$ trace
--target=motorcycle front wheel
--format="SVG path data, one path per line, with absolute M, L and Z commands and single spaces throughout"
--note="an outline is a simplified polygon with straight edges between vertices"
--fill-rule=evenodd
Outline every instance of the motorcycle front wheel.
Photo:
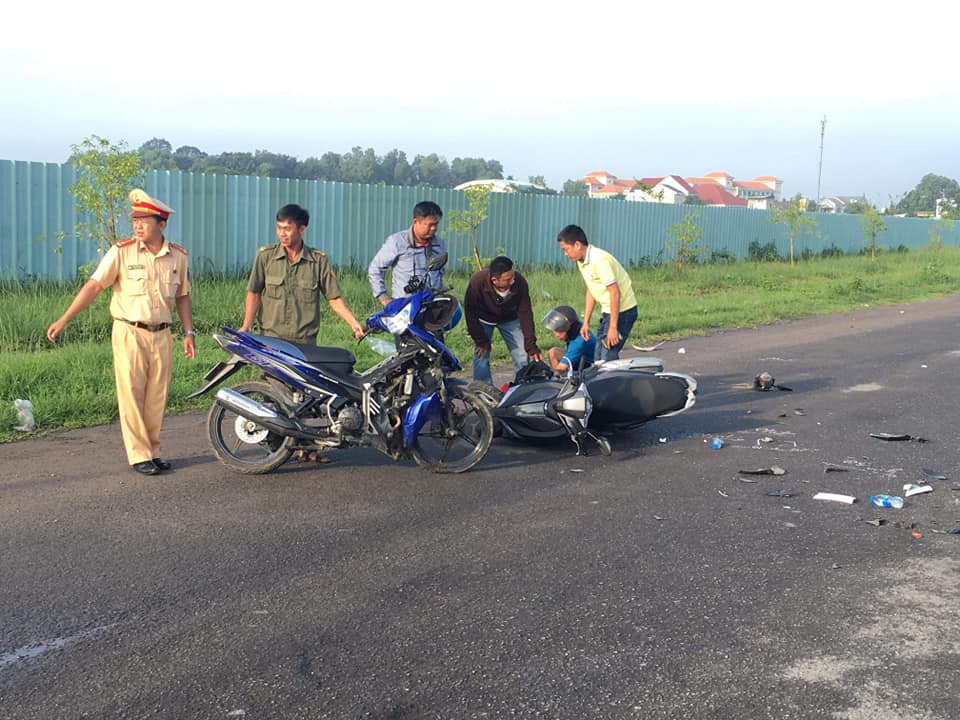
M 437 473 L 461 473 L 471 468 L 485 457 L 493 438 L 493 419 L 487 405 L 477 396 L 463 388 L 448 386 L 446 404 L 442 419 L 438 422 L 426 422 L 411 447 L 411 454 L 416 463 Z
M 290 458 L 296 439 L 278 435 L 222 406 L 215 402 L 208 413 L 208 435 L 213 452 L 221 462 L 233 471 L 244 474 L 264 474 L 276 470 Z M 249 381 L 236 384 L 231 389 L 282 414 L 289 401 L 283 390 L 275 385 L 262 381 Z
M 502 398 L 503 394 L 499 388 L 485 382 L 479 381 L 472 381 L 467 386 L 467 390 L 478 396 L 488 407 L 493 414 L 493 409 L 497 407 Z M 501 436 L 503 431 L 502 424 L 498 418 L 493 417 L 493 436 L 496 438 Z

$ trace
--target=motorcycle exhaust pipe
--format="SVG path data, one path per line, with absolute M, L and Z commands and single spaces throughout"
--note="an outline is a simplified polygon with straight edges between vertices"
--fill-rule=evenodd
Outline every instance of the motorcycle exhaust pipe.
M 220 388 L 214 396 L 217 403 L 245 418 L 253 421 L 274 433 L 283 436 L 290 436 L 306 440 L 315 440 L 320 433 L 312 432 L 293 419 L 284 416 L 256 401 L 229 388 Z

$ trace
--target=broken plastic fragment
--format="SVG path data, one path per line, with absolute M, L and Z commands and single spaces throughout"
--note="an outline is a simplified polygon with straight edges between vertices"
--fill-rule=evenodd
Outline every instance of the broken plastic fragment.
M 766 493 L 767 496 L 785 498 L 795 497 L 797 493 L 792 491 L 778 490 L 774 490 Z
M 841 494 L 825 492 L 818 492 L 813 497 L 813 499 L 827 500 L 849 504 L 853 504 L 857 499 L 853 496 Z
M 874 526 L 879 527 L 887 523 L 886 519 L 877 518 L 873 518 L 875 519 L 865 520 L 866 523 Z
M 928 468 L 922 468 L 922 472 L 927 476 L 932 479 L 941 480 L 945 480 L 947 479 L 945 475 L 941 473 Z
M 908 483 L 903 486 L 904 497 L 908 497 L 915 495 L 934 491 L 933 487 L 925 484 L 923 485 Z
M 849 472 L 849 468 L 843 467 L 832 466 L 828 466 L 824 468 L 824 473 L 835 472 Z
M 906 441 L 911 440 L 911 436 L 908 434 L 897 434 L 880 432 L 882 433 L 870 433 L 870 437 L 871 437 L 887 441 Z
M 664 342 L 659 342 L 654 345 L 646 346 L 635 345 L 637 344 L 632 345 L 633 349 L 643 352 L 651 352 L 656 350 L 662 346 Z
M 787 472 L 778 466 L 773 466 L 766 468 L 761 468 L 750 470 L 741 469 L 737 471 L 742 474 L 751 475 L 774 475 L 776 476 L 783 475 Z

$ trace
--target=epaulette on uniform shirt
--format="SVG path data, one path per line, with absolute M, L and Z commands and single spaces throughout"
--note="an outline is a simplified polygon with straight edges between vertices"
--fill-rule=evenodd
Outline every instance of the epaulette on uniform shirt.
M 117 241 L 115 244 L 116 247 L 125 247 L 137 242 L 137 237 L 131 237 L 125 240 Z
M 187 249 L 177 243 L 169 242 L 170 247 L 179 251 L 186 255 L 189 254 Z

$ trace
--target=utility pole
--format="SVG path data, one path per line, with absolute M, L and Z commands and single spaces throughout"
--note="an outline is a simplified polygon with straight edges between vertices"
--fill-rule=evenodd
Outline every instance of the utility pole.
M 825 128 L 827 118 L 825 114 L 821 121 L 821 133 L 820 152 L 818 168 L 817 200 L 817 205 L 818 209 L 821 199 L 821 183 L 822 169 L 823 147 Z

